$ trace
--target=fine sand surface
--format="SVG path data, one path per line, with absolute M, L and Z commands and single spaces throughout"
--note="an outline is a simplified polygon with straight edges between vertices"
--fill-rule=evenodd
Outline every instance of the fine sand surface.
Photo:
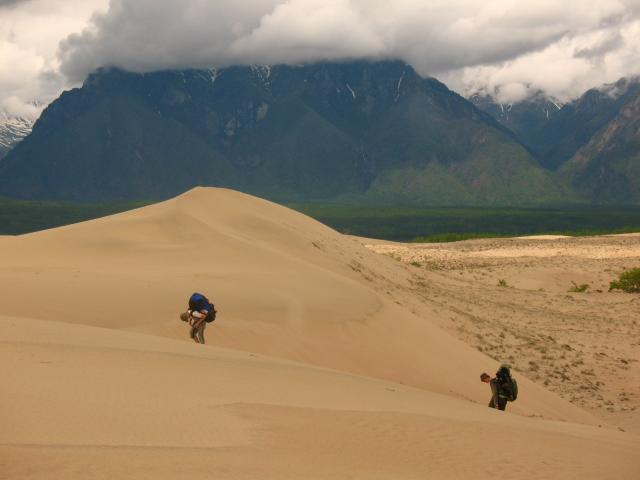
M 0 238 L 0 317 L 3 394 L 0 398 L 0 478 L 494 478 L 497 457 L 510 478 L 638 478 L 640 438 L 631 431 L 621 432 L 595 410 L 587 411 L 560 389 L 552 392 L 508 351 L 478 351 L 479 345 L 449 325 L 450 317 L 465 317 L 458 303 L 448 306 L 432 284 L 468 286 L 467 275 L 409 265 L 365 247 L 363 240 L 344 236 L 300 214 L 260 199 L 228 190 L 199 188 L 166 202 L 106 218 L 23 236 Z M 207 346 L 193 344 L 178 317 L 191 291 L 201 291 L 214 299 L 220 317 L 206 330 Z M 486 408 L 490 391 L 478 378 L 482 371 L 494 372 L 502 359 L 514 362 L 521 395 L 504 413 Z M 515 297 L 511 302 L 514 310 L 529 308 Z M 509 331 L 518 332 L 522 325 L 515 321 Z M 487 282 L 491 295 L 498 289 Z
M 371 249 L 411 265 L 419 278 L 415 283 L 415 291 L 429 305 L 436 309 L 435 322 L 469 344 L 497 359 L 506 359 L 530 378 L 556 392 L 563 397 L 624 429 L 640 432 L 640 295 L 608 290 L 609 284 L 624 270 L 640 266 L 640 234 L 625 234 L 582 238 L 548 236 L 477 240 L 442 244 L 392 244 L 376 241 L 362 240 Z M 585 292 L 570 291 L 583 285 L 589 285 Z

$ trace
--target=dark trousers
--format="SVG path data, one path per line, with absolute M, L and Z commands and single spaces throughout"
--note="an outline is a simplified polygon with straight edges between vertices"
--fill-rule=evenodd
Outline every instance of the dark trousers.
M 497 398 L 497 409 L 504 411 L 506 407 L 507 402 L 506 398 L 501 397 L 497 396 L 499 397 L 492 397 L 490 401 L 488 406 L 491 408 L 496 408 L 495 401 L 494 403 L 494 398 Z

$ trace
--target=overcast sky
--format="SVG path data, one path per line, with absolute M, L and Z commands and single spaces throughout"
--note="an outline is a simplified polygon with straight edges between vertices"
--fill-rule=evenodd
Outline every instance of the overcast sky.
M 460 93 L 489 92 L 501 101 L 517 101 L 540 89 L 562 101 L 574 98 L 589 88 L 640 73 L 640 0 L 209 0 L 0 0 L 0 108 L 32 117 L 40 110 L 29 104 L 35 100 L 46 103 L 57 96 L 61 90 L 82 82 L 88 73 L 101 66 L 116 66 L 137 72 L 173 68 L 221 66 L 240 63 L 296 63 L 330 59 L 369 58 L 373 59 L 400 58 L 410 63 L 420 74 L 435 76 Z

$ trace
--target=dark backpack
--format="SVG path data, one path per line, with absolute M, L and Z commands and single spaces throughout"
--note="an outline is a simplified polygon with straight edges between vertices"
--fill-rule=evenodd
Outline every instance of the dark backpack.
M 510 367 L 508 364 L 502 364 L 496 375 L 497 380 L 500 387 L 499 395 L 504 398 L 511 402 L 516 400 L 518 395 L 518 388 L 516 380 L 511 376 Z
M 505 382 L 502 386 L 503 391 L 506 398 L 510 403 L 516 400 L 518 395 L 518 387 L 517 382 L 513 377 L 508 377 Z
M 217 312 L 213 304 L 203 295 L 199 293 L 193 293 L 189 300 L 189 309 L 198 311 L 205 310 L 209 312 L 205 320 L 208 323 L 212 322 L 215 320 Z
M 209 313 L 205 319 L 206 322 L 208 323 L 213 322 L 216 318 L 216 316 L 217 312 L 213 304 L 210 304 L 210 309 Z

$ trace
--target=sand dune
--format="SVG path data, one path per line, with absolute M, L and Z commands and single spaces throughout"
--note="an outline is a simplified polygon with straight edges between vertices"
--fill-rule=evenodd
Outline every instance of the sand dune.
M 472 403 L 397 384 L 216 347 L 198 347 L 188 343 L 140 334 L 38 320 L 2 317 L 0 321 L 3 343 L 1 359 L 4 394 L 0 402 L 5 419 L 0 434 L 0 458 L 6 478 L 355 478 L 494 478 L 497 451 L 512 478 L 632 478 L 638 467 L 633 455 L 640 446 L 639 438 L 607 429 L 506 415 Z
M 124 477 L 135 471 L 135 478 L 210 478 L 212 470 L 217 478 L 326 478 L 330 477 L 417 478 L 431 473 L 435 478 L 484 478 L 496 473 L 491 461 L 498 447 L 506 452 L 515 478 L 634 478 L 640 467 L 630 453 L 639 446 L 637 436 L 613 431 L 602 420 L 519 374 L 521 396 L 507 415 L 487 409 L 488 388 L 477 380 L 481 371 L 494 372 L 498 362 L 442 328 L 443 308 L 416 293 L 416 269 L 363 247 L 361 239 L 346 237 L 302 215 L 260 199 L 228 190 L 200 188 L 160 204 L 101 219 L 24 236 L 0 238 L 2 364 L 9 394 L 2 401 L 2 464 L 19 478 Z M 187 342 L 185 325 L 176 319 L 190 292 L 198 290 L 210 295 L 221 313 L 207 332 L 207 347 Z

